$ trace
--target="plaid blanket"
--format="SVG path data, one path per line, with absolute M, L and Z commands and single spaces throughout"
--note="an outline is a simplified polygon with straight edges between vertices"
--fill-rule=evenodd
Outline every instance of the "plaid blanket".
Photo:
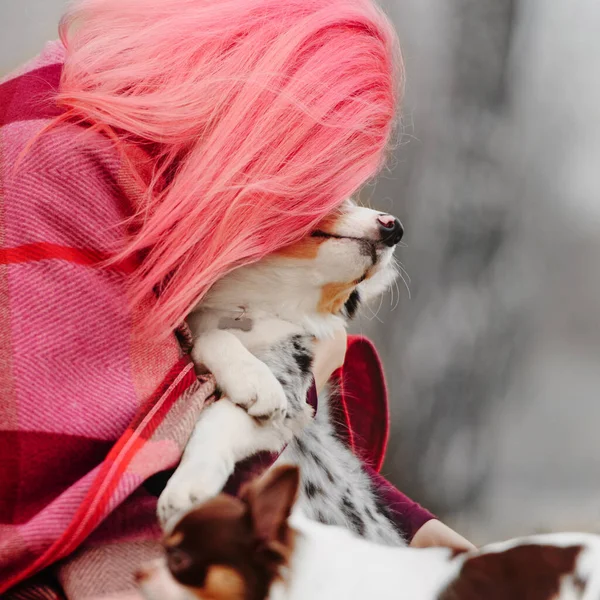
M 130 310 L 125 282 L 134 264 L 119 264 L 107 269 L 100 265 L 124 234 L 121 223 L 136 202 L 137 191 L 109 141 L 74 124 L 47 131 L 18 162 L 28 143 L 60 112 L 51 100 L 52 91 L 58 86 L 64 49 L 58 42 L 49 44 L 40 56 L 0 84 L 0 438 L 0 594 L 7 598 L 87 598 L 109 596 L 133 589 L 132 571 L 142 562 L 157 555 L 159 531 L 155 515 L 161 473 L 174 468 L 203 406 L 214 397 L 214 382 L 210 377 L 199 379 L 177 336 L 157 344 L 145 339 L 140 330 L 144 307 Z M 387 438 L 387 405 L 381 367 L 369 342 L 358 337 L 350 341 L 351 379 L 341 378 L 353 393 L 342 394 L 337 420 L 350 445 L 376 470 L 381 466 Z
M 197 381 L 190 359 L 184 355 L 175 337 L 157 345 L 142 337 L 139 324 L 144 306 L 132 312 L 128 307 L 125 281 L 134 264 L 122 264 L 109 269 L 99 267 L 124 232 L 119 225 L 130 212 L 136 193 L 110 143 L 97 134 L 81 137 L 78 125 L 66 126 L 43 135 L 14 171 L 23 149 L 59 111 L 48 98 L 59 81 L 63 48 L 53 42 L 38 58 L 0 85 L 0 391 L 0 592 L 71 554 L 86 540 L 91 547 L 117 538 L 136 544 L 155 528 L 154 497 L 139 487 L 148 477 L 177 463 L 187 436 L 214 385 L 210 380 Z M 79 564 L 75 557 L 60 568 L 66 581 Z

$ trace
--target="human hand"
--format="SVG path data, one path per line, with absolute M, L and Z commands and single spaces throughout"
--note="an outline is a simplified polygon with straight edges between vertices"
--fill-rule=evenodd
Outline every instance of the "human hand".
M 477 549 L 473 544 L 439 520 L 433 519 L 424 524 L 415 534 L 410 544 L 411 547 L 419 548 L 432 547 L 447 547 L 461 551 L 473 551 Z
M 335 331 L 335 336 L 317 340 L 312 370 L 317 391 L 321 391 L 327 383 L 334 371 L 342 366 L 345 358 L 347 343 L 347 332 L 343 327 Z

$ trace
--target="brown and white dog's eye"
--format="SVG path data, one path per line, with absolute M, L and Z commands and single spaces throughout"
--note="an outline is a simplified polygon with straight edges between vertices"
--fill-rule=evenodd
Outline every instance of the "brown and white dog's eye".
M 190 555 L 179 547 L 167 547 L 166 550 L 168 567 L 173 574 L 175 576 L 190 568 L 193 562 Z

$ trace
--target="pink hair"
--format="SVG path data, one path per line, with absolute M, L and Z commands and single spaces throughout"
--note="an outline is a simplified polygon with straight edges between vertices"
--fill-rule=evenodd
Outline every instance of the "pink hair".
M 107 131 L 127 156 L 132 174 L 144 184 L 143 200 L 134 217 L 134 230 L 117 258 L 145 257 L 131 279 L 133 301 L 137 303 L 158 289 L 159 297 L 148 324 L 156 333 L 169 331 L 180 323 L 215 281 L 231 270 L 298 240 L 381 168 L 392 129 L 400 88 L 401 65 L 395 32 L 382 12 L 368 0 L 79 0 L 61 22 L 61 36 L 68 52 L 58 98 L 70 117 L 86 120 Z M 151 151 L 154 176 L 144 179 L 145 164 L 126 149 L 131 141 Z

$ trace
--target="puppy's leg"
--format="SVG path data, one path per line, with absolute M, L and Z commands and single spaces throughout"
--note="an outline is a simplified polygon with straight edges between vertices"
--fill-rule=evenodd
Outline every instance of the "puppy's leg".
M 234 334 L 226 330 L 210 330 L 199 335 L 195 340 L 192 355 L 195 364 L 204 366 L 214 375 L 220 389 L 233 403 L 245 408 L 250 416 L 260 418 L 271 417 L 280 418 L 285 416 L 287 402 L 284 390 L 271 371 L 265 364 L 250 352 Z
M 158 502 L 158 514 L 161 524 L 167 528 L 171 521 L 194 505 L 218 494 L 223 488 L 234 469 L 236 463 L 260 451 L 279 452 L 293 435 L 290 429 L 283 424 L 271 421 L 262 424 L 247 414 L 243 409 L 224 398 L 203 410 L 185 449 L 180 465 L 168 482 Z

